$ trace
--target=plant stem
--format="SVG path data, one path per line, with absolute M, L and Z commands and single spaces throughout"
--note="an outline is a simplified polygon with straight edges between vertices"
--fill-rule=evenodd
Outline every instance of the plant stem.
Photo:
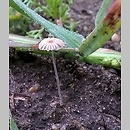
M 55 53 L 55 56 L 59 57 L 64 54 L 65 58 L 73 59 L 77 59 L 82 62 L 87 62 L 93 64 L 99 64 L 104 66 L 113 68 L 121 70 L 121 52 L 118 52 L 113 50 L 102 48 L 99 49 L 95 51 L 95 52 L 88 56 L 84 57 L 77 57 L 78 51 L 76 48 L 64 48 Z M 34 53 L 35 54 L 46 55 L 51 56 L 51 52 L 47 51 L 42 51 L 38 50 L 38 46 L 37 48 L 33 48 L 40 42 L 40 40 L 23 36 L 16 35 L 12 34 L 9 34 L 9 38 L 11 42 L 12 40 L 11 45 L 9 42 L 9 47 L 12 47 L 19 51 L 30 51 Z
M 60 101 L 60 104 L 62 107 L 63 103 L 61 92 L 60 83 L 58 74 L 56 65 L 54 56 L 54 52 L 52 51 L 51 50 L 53 64 L 55 75 L 56 80 L 57 84 L 58 93 Z

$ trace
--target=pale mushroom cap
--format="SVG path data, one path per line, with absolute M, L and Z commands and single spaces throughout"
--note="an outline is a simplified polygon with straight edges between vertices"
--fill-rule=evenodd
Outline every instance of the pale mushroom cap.
M 64 47 L 64 42 L 61 40 L 57 38 L 46 38 L 42 40 L 39 44 L 39 49 L 42 50 L 48 50 L 46 51 L 54 50 L 58 50 Z

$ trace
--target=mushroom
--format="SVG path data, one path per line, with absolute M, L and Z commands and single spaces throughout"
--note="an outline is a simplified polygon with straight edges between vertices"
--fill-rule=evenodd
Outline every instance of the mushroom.
M 52 51 L 57 50 L 58 50 L 64 47 L 64 42 L 61 40 L 57 38 L 53 38 L 55 37 L 51 38 L 46 38 L 41 41 L 38 46 L 40 50 L 42 50 L 51 51 L 53 64 L 55 74 L 57 83 L 58 95 L 59 95 L 60 103 L 61 107 L 63 105 L 63 101 L 62 98 L 60 85 L 59 78 L 56 65 L 54 56 L 54 52 Z

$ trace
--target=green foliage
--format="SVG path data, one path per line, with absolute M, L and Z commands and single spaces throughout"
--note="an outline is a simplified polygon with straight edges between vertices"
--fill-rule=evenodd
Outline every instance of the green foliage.
M 28 7 L 20 1 L 18 0 L 14 0 L 14 2 L 16 2 L 19 6 L 21 8 L 25 11 L 28 15 L 29 16 L 36 21 L 50 33 L 55 36 L 63 40 L 68 47 L 78 47 L 82 41 L 84 39 L 82 35 L 76 33 L 68 30 L 62 27 L 52 23 L 47 20 L 39 15 L 34 11 Z
M 13 118 L 10 118 L 10 129 L 13 130 L 19 130 L 16 124 L 17 123 L 15 123 Z
M 10 130 L 19 130 L 13 118 L 12 119 L 11 111 L 10 113 L 9 120 L 9 124 Z
M 121 11 L 120 6 L 120 2 L 119 0 L 115 0 L 117 1 L 113 4 L 113 2 L 114 1 L 108 2 L 104 8 L 104 4 L 106 1 L 104 0 L 102 5 L 100 9 L 98 15 L 97 13 L 96 22 L 95 20 L 96 25 L 93 31 L 85 38 L 81 35 L 79 34 L 68 30 L 63 27 L 57 25 L 47 20 L 39 15 L 34 11 L 28 7 L 22 2 L 18 0 L 13 0 L 27 15 L 38 23 L 47 31 L 56 37 L 64 41 L 68 50 L 71 48 L 74 50 L 78 51 L 78 53 L 81 58 L 81 59 L 85 57 L 85 58 L 92 54 L 94 52 L 105 44 L 111 37 L 120 27 L 121 23 L 121 19 L 120 15 Z M 54 16 L 57 17 L 56 12 L 58 11 L 56 11 Z M 36 31 L 36 35 L 38 32 L 39 31 Z M 120 61 L 120 58 L 117 60 Z M 110 61 L 114 61 L 115 60 L 110 60 Z M 58 5 L 57 3 L 54 5 Z M 115 59 L 117 58 L 115 55 Z M 34 31 L 33 34 L 35 35 Z M 104 62 L 100 63 L 103 64 Z M 107 54 L 110 55 L 110 54 L 111 53 Z M 114 6 L 109 6 L 112 5 Z M 112 63 L 114 62 L 109 62 Z M 49 2 L 48 4 L 50 4 Z M 107 57 L 109 57 L 108 55 Z M 114 57 L 112 58 L 114 59 Z M 105 61 L 107 61 L 106 59 Z M 103 52 L 102 53 L 103 55 Z M 91 61 L 92 63 L 92 60 Z
M 45 0 L 45 6 L 40 4 L 34 0 L 32 0 L 33 3 L 36 7 L 35 11 L 39 11 L 44 13 L 45 15 L 45 16 L 49 17 L 49 19 L 53 22 L 57 22 L 55 21 L 60 19 L 64 27 L 72 31 L 74 31 L 75 27 L 77 26 L 78 22 L 71 21 L 70 18 L 70 13 L 69 15 L 70 8 L 74 1 L 75 0 L 71 0 L 67 2 L 66 0 Z
M 28 15 L 16 4 L 13 0 L 9 0 L 9 5 L 16 10 L 22 14 L 28 17 Z
M 32 20 L 28 17 L 24 16 L 13 8 L 11 7 L 9 7 L 9 20 L 10 18 L 9 23 L 9 33 L 12 33 L 22 35 L 26 35 L 26 32 L 29 31 L 29 26 L 28 25 L 32 23 Z
M 48 15 L 46 16 L 48 16 L 54 19 L 54 20 L 56 19 L 60 19 L 60 17 L 63 23 L 64 24 L 68 23 L 67 21 L 71 22 L 70 21 L 70 15 L 69 17 L 70 13 L 69 15 L 70 8 L 74 1 L 75 0 L 71 0 L 68 2 L 65 1 L 67 0 L 52 0 L 54 1 L 50 0 L 45 0 L 46 4 L 46 6 L 42 6 L 43 11 Z
M 116 31 L 120 28 L 121 24 L 121 5 L 120 0 L 116 0 L 114 4 L 113 1 L 109 2 L 104 0 L 100 9 L 97 15 L 95 22 L 96 25 L 93 31 L 87 37 L 80 46 L 79 48 L 80 54 L 81 52 L 84 56 L 88 56 L 101 47 L 107 42 Z
M 105 17 L 106 16 L 111 4 L 112 4 L 112 1 L 114 0 L 104 0 L 102 3 L 101 7 L 100 8 L 96 17 L 95 24 L 97 27 L 98 25 Z
M 27 32 L 27 34 L 28 36 L 36 39 L 44 39 L 42 37 L 42 33 L 44 29 L 45 28 L 42 28 L 38 30 L 34 30 Z
M 60 19 L 64 27 L 72 31 L 74 31 L 78 23 L 70 20 L 70 16 L 69 14 L 70 8 L 74 1 L 75 0 L 71 0 L 68 2 L 65 0 L 45 0 L 45 5 L 43 5 L 35 0 L 23 0 L 22 2 L 30 8 L 34 8 L 32 9 L 36 12 L 42 12 L 48 19 L 54 23 L 56 23 L 56 21 Z M 13 6 L 13 10 L 15 9 L 20 12 L 23 16 L 20 18 L 17 17 L 15 13 L 12 17 L 12 15 L 13 14 L 9 13 L 10 23 L 10 32 L 13 33 L 17 33 L 23 35 L 27 35 L 34 38 L 38 38 L 42 39 L 42 35 L 44 30 L 43 28 L 41 32 L 41 29 L 37 30 L 39 29 L 29 31 L 28 25 L 33 23 L 33 21 L 28 20 L 28 14 L 27 14 L 22 10 L 21 9 L 13 0 L 10 0 L 10 5 L 12 9 Z

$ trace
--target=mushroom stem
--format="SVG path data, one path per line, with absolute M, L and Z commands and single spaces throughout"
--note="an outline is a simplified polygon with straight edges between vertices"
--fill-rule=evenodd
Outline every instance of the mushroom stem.
M 58 93 L 60 101 L 60 104 L 62 107 L 63 103 L 61 92 L 60 83 L 58 74 L 56 65 L 54 56 L 54 52 L 52 51 L 51 50 L 53 64 L 55 75 L 56 81 L 57 83 Z

